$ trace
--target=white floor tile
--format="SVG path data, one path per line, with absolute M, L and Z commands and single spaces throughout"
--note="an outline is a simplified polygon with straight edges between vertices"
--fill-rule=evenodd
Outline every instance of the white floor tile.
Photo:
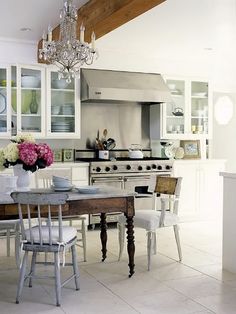
M 15 304 L 16 287 L 18 275 L 13 254 L 14 248 L 14 239 L 11 239 L 12 249 L 11 258 L 6 257 L 6 240 L 0 239 L 0 314 L 43 313 L 58 314 L 62 313 L 67 314 L 79 313 L 84 314 L 108 314 L 112 313 L 116 314 L 158 314 L 236 314 L 236 275 L 222 270 L 221 257 L 222 230 L 220 221 L 208 221 L 206 222 L 189 222 L 181 224 L 180 232 L 183 254 L 183 259 L 182 263 L 177 262 L 178 258 L 176 246 L 172 228 L 167 228 L 157 231 L 157 254 L 152 256 L 151 270 L 147 272 L 146 239 L 146 232 L 140 229 L 135 231 L 135 273 L 132 278 L 128 278 L 128 257 L 125 249 L 121 262 L 118 262 L 118 239 L 117 230 L 113 228 L 108 229 L 107 259 L 101 263 L 101 252 L 99 230 L 88 231 L 87 249 L 88 261 L 83 263 L 82 250 L 78 247 L 81 291 L 75 291 L 73 280 L 62 290 L 62 304 L 60 308 L 55 306 L 54 282 L 47 279 L 37 281 L 32 288 L 24 287 L 20 305 Z M 63 268 L 62 273 L 63 279 L 71 273 L 71 268 Z M 36 268 L 40 274 L 45 273 L 45 267 L 40 265 Z M 52 274 L 54 270 L 50 267 L 46 272 Z M 39 259 L 44 260 L 44 255 L 40 255 Z M 67 253 L 67 260 L 71 257 Z

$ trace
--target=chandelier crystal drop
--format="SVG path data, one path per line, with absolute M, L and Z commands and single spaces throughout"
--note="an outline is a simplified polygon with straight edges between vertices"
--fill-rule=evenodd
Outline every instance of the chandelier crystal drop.
M 84 36 L 85 28 L 83 24 L 81 25 L 80 30 L 80 37 L 79 41 L 76 37 L 77 15 L 77 9 L 72 3 L 73 0 L 64 0 L 64 4 L 63 8 L 60 13 L 60 33 L 59 40 L 57 41 L 52 40 L 52 29 L 50 26 L 48 29 L 48 34 L 43 35 L 42 47 L 39 51 L 39 58 L 44 60 L 51 64 L 55 64 L 59 68 L 58 73 L 58 79 L 64 78 L 69 84 L 72 78 L 79 76 L 80 71 L 80 67 L 85 64 L 90 65 L 93 63 L 94 59 L 98 57 L 98 53 L 95 47 L 95 33 L 93 32 L 91 36 L 91 42 L 90 44 L 84 41 Z

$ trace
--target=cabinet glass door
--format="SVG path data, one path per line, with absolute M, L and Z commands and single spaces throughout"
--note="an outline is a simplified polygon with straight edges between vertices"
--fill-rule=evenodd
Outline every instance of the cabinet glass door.
M 182 134 L 186 132 L 185 128 L 185 124 L 186 102 L 186 94 L 185 81 L 183 80 L 167 79 L 166 82 L 171 92 L 172 97 L 173 101 L 170 103 L 166 103 L 166 113 L 165 132 L 167 135 L 174 134 Z
M 208 83 L 206 82 L 192 81 L 191 84 L 191 133 L 194 134 L 208 134 L 209 122 L 208 118 L 209 118 L 208 94 Z
M 17 84 L 16 88 L 12 88 L 12 99 L 13 119 L 13 123 L 15 127 L 14 116 L 16 116 L 16 128 L 17 132 L 26 133 L 33 133 L 37 138 L 37 135 L 43 135 L 45 127 L 44 123 L 45 119 L 43 118 L 45 113 L 44 106 L 45 80 L 45 69 L 37 66 L 27 67 L 20 66 L 12 70 L 12 77 L 17 77 Z
M 9 93 L 10 81 L 9 70 L 8 68 L 0 67 L 0 136 L 10 136 L 11 132 L 10 120 L 9 111 Z
M 51 87 L 49 95 L 50 101 L 49 100 L 50 106 L 51 120 L 49 125 L 50 133 L 56 135 L 67 135 L 75 133 L 75 124 L 76 126 L 75 119 L 76 112 L 75 103 L 75 82 L 73 78 L 71 83 L 67 83 L 65 79 L 58 79 L 58 72 L 50 71 L 50 87 Z

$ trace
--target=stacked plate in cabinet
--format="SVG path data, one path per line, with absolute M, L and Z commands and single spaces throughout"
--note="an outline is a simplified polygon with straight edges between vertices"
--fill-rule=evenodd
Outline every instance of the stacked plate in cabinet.
M 62 106 L 61 110 L 61 114 L 64 115 L 73 115 L 74 113 L 74 104 L 69 104 L 71 103 L 67 104 L 66 104 Z
M 70 122 L 60 121 L 62 122 L 58 121 L 54 121 L 53 123 L 52 121 L 52 132 L 70 132 L 71 130 L 71 124 Z

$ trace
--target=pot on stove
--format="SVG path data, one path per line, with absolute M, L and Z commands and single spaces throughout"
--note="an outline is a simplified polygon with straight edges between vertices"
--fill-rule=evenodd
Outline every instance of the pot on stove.
M 143 156 L 142 148 L 140 144 L 131 144 L 131 147 L 129 149 L 129 158 L 134 159 L 141 159 L 145 156 Z

